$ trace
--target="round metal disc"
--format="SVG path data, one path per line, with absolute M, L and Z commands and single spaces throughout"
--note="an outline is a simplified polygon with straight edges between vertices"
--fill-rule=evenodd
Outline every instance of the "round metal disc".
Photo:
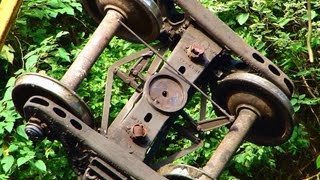
M 48 98 L 72 113 L 80 119 L 84 121 L 87 125 L 92 126 L 93 124 L 92 122 L 93 118 L 87 106 L 75 92 L 69 89 L 64 86 L 58 81 L 52 78 L 40 74 L 33 73 L 25 74 L 18 77 L 15 83 L 15 86 L 12 92 L 12 98 L 15 106 L 18 112 L 24 117 L 23 108 L 24 104 L 33 96 L 42 96 Z
M 160 10 L 157 4 L 152 0 L 82 0 L 84 7 L 97 23 L 101 21 L 105 15 L 108 9 L 113 9 L 119 12 L 124 16 L 126 25 L 129 27 L 143 39 L 148 42 L 155 40 L 158 36 L 160 32 L 162 25 L 162 19 Z M 135 42 L 139 42 L 133 35 L 126 30 L 121 27 L 116 34 L 118 36 L 126 40 Z
M 253 108 L 259 116 L 247 136 L 247 140 L 259 145 L 278 145 L 284 143 L 291 136 L 293 128 L 293 109 L 287 96 L 275 85 L 262 77 L 248 73 L 233 73 L 225 78 L 219 83 L 214 95 L 217 101 L 221 106 L 229 111 L 232 115 L 236 115 L 243 108 Z
M 155 107 L 157 109 L 163 112 L 169 112 L 167 113 L 175 112 L 183 108 L 185 105 L 187 101 L 187 96 L 186 92 L 180 82 L 176 79 L 170 76 L 162 74 L 158 74 L 149 79 L 145 86 L 145 95 L 147 96 L 149 103 Z

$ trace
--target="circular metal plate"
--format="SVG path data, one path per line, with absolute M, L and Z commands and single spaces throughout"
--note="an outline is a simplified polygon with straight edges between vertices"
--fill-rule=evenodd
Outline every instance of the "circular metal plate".
M 116 10 L 122 14 L 126 20 L 125 22 L 127 26 L 128 26 L 143 39 L 148 42 L 155 40 L 158 36 L 160 32 L 162 25 L 162 19 L 160 10 L 157 4 L 152 0 L 82 0 L 85 8 L 93 18 L 98 24 L 102 20 L 106 13 L 107 9 L 112 9 Z M 139 42 L 133 35 L 126 30 L 121 27 L 116 34 L 118 36 L 126 40 L 135 42 Z
M 247 140 L 260 145 L 278 145 L 283 143 L 291 136 L 293 128 L 293 109 L 287 96 L 275 85 L 262 77 L 248 73 L 233 73 L 221 81 L 217 87 L 215 97 L 218 103 L 224 108 L 228 110 L 232 115 L 236 115 L 242 107 L 253 107 L 259 115 L 259 119 L 255 122 L 248 135 Z
M 163 112 L 169 112 L 167 113 L 175 112 L 183 108 L 185 105 L 187 101 L 187 94 L 183 87 L 178 80 L 171 76 L 162 74 L 157 74 L 149 79 L 149 80 L 146 84 L 145 89 L 146 95 L 150 104 L 154 106 L 157 109 Z
M 34 73 L 30 73 L 28 74 L 24 74 L 18 77 L 15 83 L 15 86 L 12 92 L 12 98 L 15 106 L 18 112 L 24 117 L 23 108 L 24 104 L 28 101 L 29 98 L 36 95 L 45 97 L 53 101 L 59 105 L 66 109 L 90 126 L 93 126 L 92 120 L 93 118 L 90 112 L 88 107 L 86 105 L 75 92 L 69 89 L 64 86 L 58 81 L 52 78 L 38 74 Z

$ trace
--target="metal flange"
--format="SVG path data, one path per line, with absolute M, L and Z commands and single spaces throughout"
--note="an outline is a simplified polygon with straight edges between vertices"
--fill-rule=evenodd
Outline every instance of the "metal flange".
M 160 111 L 166 113 L 173 113 L 178 111 L 182 109 L 185 105 L 187 101 L 187 92 L 184 88 L 182 84 L 175 78 L 171 76 L 164 74 L 159 73 L 149 78 L 145 85 L 144 91 L 149 103 L 155 108 Z
M 82 0 L 84 7 L 96 22 L 100 23 L 103 18 L 108 10 L 111 9 L 116 10 L 124 16 L 126 25 L 129 27 L 143 39 L 148 42 L 155 40 L 158 36 L 160 32 L 162 25 L 162 21 L 161 12 L 157 4 L 152 0 Z M 124 29 L 120 28 L 117 32 L 116 35 L 126 40 L 136 42 L 140 42 L 130 33 Z
M 231 74 L 225 78 L 219 83 L 214 95 L 218 103 L 232 114 L 237 115 L 241 109 L 248 108 L 257 113 L 258 117 L 247 136 L 247 140 L 259 145 L 278 145 L 283 143 L 291 136 L 293 128 L 293 109 L 287 96 L 276 86 L 274 84 L 263 78 L 254 74 L 241 72 Z
M 32 73 L 24 74 L 18 77 L 15 83 L 14 88 L 12 92 L 12 98 L 17 111 L 24 117 L 23 108 L 25 104 L 31 97 L 35 96 L 39 96 L 46 97 L 63 107 L 72 113 L 77 117 L 85 122 L 88 126 L 93 126 L 92 122 L 93 118 L 88 107 L 75 92 L 69 89 L 63 85 L 58 81 L 52 78 L 40 74 Z

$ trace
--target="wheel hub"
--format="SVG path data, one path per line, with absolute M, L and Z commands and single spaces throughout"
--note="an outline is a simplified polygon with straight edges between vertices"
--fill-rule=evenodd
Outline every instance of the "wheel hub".
M 82 0 L 85 8 L 96 22 L 100 23 L 109 8 L 117 11 L 121 13 L 124 17 L 126 19 L 125 24 L 129 27 L 143 39 L 148 42 L 155 40 L 159 34 L 161 29 L 162 23 L 162 19 L 160 10 L 157 4 L 152 0 Z M 129 41 L 138 42 L 138 40 L 124 29 L 120 28 L 117 32 L 116 35 L 124 39 Z
M 30 98 L 34 96 L 39 96 L 46 97 L 60 105 L 68 110 L 91 127 L 93 124 L 92 122 L 93 118 L 87 106 L 76 93 L 69 89 L 63 85 L 58 81 L 52 78 L 38 74 L 32 73 L 28 73 L 30 74 L 25 74 L 18 77 L 15 83 L 15 86 L 12 93 L 12 97 L 17 111 L 24 117 L 23 107 Z M 43 102 L 37 102 L 41 104 L 45 102 Z
M 276 86 L 267 80 L 256 75 L 248 73 L 233 73 L 222 80 L 217 87 L 215 97 L 219 103 L 233 115 L 237 115 L 242 108 L 249 108 L 258 114 L 258 118 L 248 134 L 247 140 L 260 145 L 278 145 L 284 143 L 291 135 L 293 127 L 293 110 L 289 100 L 283 92 Z

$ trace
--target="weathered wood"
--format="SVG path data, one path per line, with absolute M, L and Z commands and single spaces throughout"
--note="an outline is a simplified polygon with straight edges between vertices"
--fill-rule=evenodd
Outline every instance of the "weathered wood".
M 0 4 L 0 46 L 0 50 L 1 50 L 4 44 L 6 38 L 9 32 L 12 25 L 15 21 L 16 17 L 21 5 L 23 0 L 2 0 Z

